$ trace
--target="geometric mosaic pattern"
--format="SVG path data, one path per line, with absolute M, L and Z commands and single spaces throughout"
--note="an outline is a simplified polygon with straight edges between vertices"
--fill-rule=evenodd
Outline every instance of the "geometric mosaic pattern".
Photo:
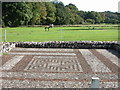
M 92 71 L 97 72 L 111 72 L 108 67 L 101 62 L 95 55 L 88 50 L 82 49 L 84 50 L 78 50 L 81 52 L 85 59 L 92 69 Z
M 61 58 L 61 59 L 56 57 L 52 58 L 49 58 L 45 57 L 47 58 L 42 58 L 38 56 L 34 56 L 32 60 L 24 70 L 30 71 L 28 70 L 33 71 L 38 71 L 53 72 L 82 72 L 82 69 L 78 62 L 76 57 L 74 58 L 68 58 L 70 57 L 66 58 Z

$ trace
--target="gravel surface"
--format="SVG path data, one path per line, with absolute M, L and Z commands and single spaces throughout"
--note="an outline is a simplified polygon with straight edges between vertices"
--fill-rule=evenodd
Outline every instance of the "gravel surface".
M 115 79 L 113 80 L 118 79 L 118 75 L 113 73 L 110 74 L 106 73 L 107 74 L 101 73 L 97 74 L 91 73 L 87 74 L 83 73 L 39 73 L 35 72 L 37 73 L 33 72 L 35 73 L 31 72 L 2 72 L 1 76 L 0 77 L 8 77 L 13 78 L 11 77 L 20 78 L 33 78 L 38 79 L 36 78 L 49 79 L 69 79 L 82 80 L 86 79 L 87 80 L 91 80 L 91 77 L 99 77 L 100 79 L 104 79 L 109 80 L 113 79 Z
M 90 82 L 80 82 L 76 81 L 78 82 L 66 81 L 68 82 L 64 81 L 36 81 L 22 80 L 5 80 L 3 81 L 2 82 L 2 87 L 7 88 L 89 88 L 90 83 L 89 85 Z
M 2 87 L 7 88 L 90 88 L 91 82 L 81 81 L 83 82 L 75 81 L 77 82 L 67 81 L 37 81 L 23 80 L 3 80 L 2 83 Z M 118 88 L 118 82 L 100 82 L 100 88 L 114 88 L 112 87 L 117 88 Z

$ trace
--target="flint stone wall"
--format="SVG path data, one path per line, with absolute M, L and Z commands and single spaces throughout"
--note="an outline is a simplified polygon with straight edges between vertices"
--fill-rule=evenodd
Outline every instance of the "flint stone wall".
M 120 45 L 114 45 L 114 49 L 120 52 Z
M 4 42 L 0 43 L 0 53 L 5 53 L 9 51 L 13 48 L 17 47 L 26 48 L 65 48 L 80 49 L 114 49 L 120 52 L 120 43 L 119 43 L 116 41 L 51 41 L 47 42 Z
M 119 46 L 120 48 L 120 44 L 117 43 L 117 41 L 53 41 L 49 42 L 16 42 L 16 46 L 15 44 L 16 47 L 29 48 L 67 48 L 80 49 L 78 48 L 83 49 L 96 49 L 94 48 L 101 49 L 115 49 L 115 46 Z

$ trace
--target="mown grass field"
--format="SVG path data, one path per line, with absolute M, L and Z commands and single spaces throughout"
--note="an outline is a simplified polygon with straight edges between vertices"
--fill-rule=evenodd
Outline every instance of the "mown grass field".
M 118 32 L 118 27 L 95 27 L 95 29 L 91 29 L 94 27 L 90 27 L 90 29 L 86 26 L 82 27 L 58 27 L 50 28 L 50 31 L 46 31 L 45 32 L 44 27 L 23 27 L 9 28 L 2 28 L 2 35 L 0 35 L 2 39 L 3 42 L 4 40 L 4 33 L 3 31 L 6 29 L 7 33 L 7 41 L 13 42 L 14 40 L 15 42 L 22 41 L 33 41 L 37 42 L 50 41 L 78 41 L 82 40 L 89 41 L 118 41 L 118 36 L 119 30 Z M 62 29 L 62 34 L 60 33 L 60 29 Z

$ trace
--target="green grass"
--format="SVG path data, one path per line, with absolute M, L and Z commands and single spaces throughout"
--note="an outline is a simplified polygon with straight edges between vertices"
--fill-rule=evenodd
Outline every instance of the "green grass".
M 2 53 L 2 55 L 8 55 L 8 53 Z
M 14 42 L 19 41 L 36 41 L 38 42 L 42 41 L 40 42 L 47 41 L 78 41 L 82 40 L 89 41 L 118 41 L 118 28 L 116 27 L 95 27 L 94 31 L 92 28 L 92 26 L 89 30 L 88 27 L 58 27 L 50 28 L 50 31 L 46 31 L 45 32 L 44 27 L 17 27 L 15 28 L 3 28 L 2 31 L 2 36 L 0 35 L 3 41 L 4 39 L 3 33 L 4 34 L 3 30 L 7 29 L 7 41 L 12 41 L 10 42 L 16 41 Z M 62 36 L 61 38 L 60 29 L 62 29 Z

